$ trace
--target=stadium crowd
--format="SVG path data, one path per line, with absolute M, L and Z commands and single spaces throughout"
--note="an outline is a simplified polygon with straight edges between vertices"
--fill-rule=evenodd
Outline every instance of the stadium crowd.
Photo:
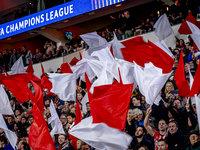
M 181 51 L 183 52 L 183 57 L 185 69 L 185 75 L 186 79 L 190 84 L 189 70 L 194 77 L 198 64 L 199 66 L 200 52 L 196 48 L 192 39 L 189 35 L 187 41 L 176 38 L 176 49 L 169 48 L 175 57 L 175 59 L 172 76 L 168 80 L 160 93 L 163 100 L 160 101 L 158 106 L 154 104 L 151 106 L 146 103 L 145 96 L 142 95 L 138 87 L 135 89 L 130 98 L 130 105 L 127 116 L 124 132 L 130 135 L 133 139 L 128 149 L 139 150 L 200 150 L 200 140 L 196 106 L 194 102 L 186 97 L 180 97 L 173 76 L 177 68 Z M 48 119 L 51 115 L 49 109 L 51 101 L 53 102 L 63 127 L 65 134 L 56 135 L 53 137 L 53 141 L 57 150 L 73 150 L 69 137 L 68 132 L 74 125 L 77 104 L 72 101 L 62 101 L 57 95 L 49 95 L 48 91 L 44 91 L 43 95 L 45 110 L 43 115 L 50 131 L 53 129 L 49 123 L 48 125 Z M 10 102 L 11 107 L 15 115 L 4 115 L 4 116 L 8 129 L 15 132 L 18 137 L 17 146 L 17 150 L 27 150 L 31 149 L 28 142 L 28 137 L 30 126 L 33 121 L 33 115 L 28 113 L 34 108 L 31 99 L 25 102 L 20 104 L 19 103 L 9 89 L 5 87 L 5 90 Z M 46 53 L 42 54 L 38 48 L 34 57 L 30 52 L 24 44 L 22 48 L 24 50 L 14 49 L 13 52 L 5 49 L 4 54 L 0 52 L 0 66 L 4 66 L 7 71 L 21 55 L 23 59 L 24 65 L 29 65 L 28 59 L 30 59 L 34 62 L 38 62 L 42 60 L 47 60 L 52 58 L 61 56 L 61 53 L 71 53 L 79 49 L 78 43 L 75 43 L 75 49 L 71 44 L 66 44 L 66 50 L 61 46 L 58 51 L 54 52 L 55 46 L 52 42 L 46 42 L 44 46 Z M 87 91 L 85 82 L 81 81 L 77 81 L 77 99 L 80 106 L 82 108 L 83 107 L 81 102 Z M 4 131 L 0 127 L 0 149 L 3 150 L 13 149 L 8 141 Z M 177 10 L 182 10 L 176 0 L 174 5 L 171 8 L 171 13 L 172 25 L 174 20 L 172 15 L 176 15 L 177 22 L 181 20 L 179 15 L 184 12 Z M 76 144 L 78 150 L 88 150 L 95 149 L 81 140 L 77 140 Z M 90 116 L 90 103 L 86 103 L 87 112 L 85 113 L 81 110 L 83 119 Z M 127 32 L 126 23 L 124 30 L 124 36 L 127 37 L 132 34 L 136 29 L 133 25 L 133 30 Z M 106 30 L 107 33 L 102 32 L 101 36 L 108 40 L 112 38 L 109 30 Z M 153 29 L 149 26 L 143 25 L 139 29 L 147 29 L 146 32 Z M 27 86 L 34 94 L 35 90 L 30 81 Z M 62 73 L 60 67 L 54 72 L 59 74 Z M 114 33 L 122 33 L 121 29 L 116 29 Z M 122 35 L 117 35 L 118 39 L 123 39 Z M 189 12 L 184 6 L 185 13 Z M 150 18 L 146 23 L 152 21 Z M 126 17 L 127 13 L 126 11 L 124 15 Z M 187 8 L 193 8 L 191 6 Z

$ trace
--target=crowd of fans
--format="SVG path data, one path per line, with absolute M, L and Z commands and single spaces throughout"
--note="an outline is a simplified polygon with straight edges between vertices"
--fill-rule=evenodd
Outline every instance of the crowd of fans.
M 179 62 L 180 52 L 183 51 L 183 57 L 185 68 L 185 73 L 187 81 L 190 82 L 189 71 L 194 75 L 199 64 L 200 54 L 199 50 L 196 47 L 191 37 L 189 35 L 187 42 L 182 39 L 176 39 L 176 48 L 174 49 L 170 48 L 175 58 L 172 76 L 168 80 L 160 93 L 163 100 L 160 101 L 158 106 L 156 105 L 151 106 L 146 103 L 145 98 L 140 92 L 138 88 L 132 93 L 132 97 L 130 99 L 130 107 L 128 111 L 126 125 L 123 131 L 133 137 L 133 139 L 128 149 L 139 150 L 200 150 L 200 141 L 198 121 L 197 116 L 196 103 L 186 97 L 180 97 L 173 77 Z M 49 110 L 50 102 L 53 101 L 55 107 L 63 127 L 65 134 L 56 135 L 53 139 L 55 145 L 58 150 L 68 150 L 75 149 L 71 146 L 68 134 L 68 130 L 73 127 L 76 113 L 76 103 L 63 101 L 56 96 L 48 96 L 46 91 L 43 93 L 45 106 L 44 117 L 51 132 L 51 127 L 48 123 L 48 119 L 51 115 Z M 27 113 L 34 107 L 30 100 L 20 105 L 10 91 L 5 87 L 6 92 L 9 98 L 12 109 L 14 113 L 14 116 L 4 116 L 8 128 L 16 133 L 18 137 L 17 148 L 19 150 L 29 150 L 30 148 L 28 144 L 28 135 L 31 123 L 33 122 L 33 116 Z M 53 42 L 47 41 L 44 46 L 46 50 L 45 54 L 42 54 L 37 48 L 35 56 L 32 56 L 30 52 L 25 45 L 21 48 L 24 50 L 14 49 L 13 52 L 5 49 L 4 54 L 0 53 L 0 65 L 5 67 L 7 70 L 21 55 L 23 58 L 24 64 L 28 65 L 28 58 L 35 62 L 60 56 L 64 53 L 71 53 L 79 49 L 78 43 L 73 44 L 66 44 L 66 48 L 61 47 L 55 52 L 55 46 Z M 81 102 L 87 90 L 84 82 L 78 81 L 79 86 L 77 86 L 77 98 L 82 110 L 82 106 Z M 11 149 L 11 145 L 7 141 L 4 131 L 0 128 L 0 149 Z M 80 140 L 76 142 L 78 150 L 89 150 L 94 148 Z M 177 21 L 181 19 L 177 16 L 184 13 L 184 11 L 178 12 L 179 5 L 176 4 L 171 7 L 171 13 L 175 10 L 176 13 L 172 13 L 171 18 L 175 14 Z M 124 36 L 131 34 L 129 30 L 127 33 L 122 34 L 123 32 L 121 28 L 115 30 L 116 36 L 123 39 Z M 113 36 L 107 28 L 106 32 L 102 32 L 101 35 L 108 40 L 112 40 Z M 87 113 L 82 112 L 82 119 L 86 118 L 90 116 L 90 104 L 86 103 Z M 34 93 L 34 88 L 30 82 L 27 87 Z M 55 73 L 62 73 L 59 67 Z M 130 28 L 132 32 L 136 30 L 133 25 L 133 30 Z M 146 23 L 152 21 L 150 18 Z M 146 28 L 148 32 L 150 28 Z
M 186 78 L 190 83 L 189 74 L 189 69 L 194 77 L 199 61 L 199 53 L 198 49 L 194 49 L 194 42 L 189 35 L 187 43 L 186 41 L 177 38 L 176 44 L 176 48 L 171 50 L 175 58 L 172 76 L 168 80 L 160 93 L 163 100 L 161 100 L 158 106 L 156 105 L 151 106 L 146 103 L 145 98 L 140 92 L 138 88 L 135 89 L 130 100 L 130 105 L 127 116 L 126 126 L 123 131 L 133 137 L 133 139 L 129 147 L 130 150 L 171 150 L 196 150 L 200 149 L 200 141 L 198 121 L 197 116 L 196 105 L 192 100 L 185 97 L 180 97 L 178 93 L 176 85 L 173 76 L 176 70 L 179 60 L 180 52 L 183 51 L 183 57 L 185 65 L 185 72 Z M 49 109 L 51 101 L 53 102 L 63 127 L 65 134 L 56 135 L 53 139 L 55 145 L 58 150 L 67 150 L 74 149 L 70 144 L 68 133 L 69 129 L 73 127 L 76 113 L 76 103 L 72 102 L 63 101 L 56 96 L 48 96 L 47 91 L 43 92 L 45 109 L 44 116 L 49 128 L 51 132 L 51 127 L 48 123 L 48 119 L 51 115 Z M 18 141 L 17 146 L 19 150 L 30 149 L 28 143 L 28 133 L 33 120 L 33 116 L 27 113 L 34 107 L 30 100 L 21 104 L 18 103 L 12 94 L 9 89 L 5 88 L 7 94 L 10 100 L 10 103 L 15 115 L 13 116 L 3 116 L 7 123 L 8 128 L 16 133 L 18 137 Z M 78 84 L 77 89 L 77 100 L 79 101 L 82 113 L 82 119 L 86 118 L 90 116 L 90 106 L 89 101 L 86 105 L 87 111 L 84 115 L 81 102 L 87 90 L 86 87 L 85 82 L 81 81 L 77 81 Z M 3 130 L 0 130 L 0 146 L 5 149 L 12 147 L 7 141 Z M 78 140 L 77 143 L 77 148 L 80 150 L 86 150 L 94 149 L 82 141 Z M 30 82 L 27 87 L 34 93 L 34 88 Z M 59 67 L 55 73 L 62 73 Z
M 154 30 L 153 26 L 160 16 L 166 13 L 168 17 L 170 24 L 173 25 L 177 24 L 182 23 L 189 13 L 190 13 L 196 18 L 200 17 L 200 1 L 192 0 L 175 0 L 175 4 L 174 4 L 169 8 L 168 6 L 168 11 L 163 9 L 155 13 L 152 12 L 144 17 L 146 19 L 141 19 L 139 24 L 136 22 L 136 18 L 134 18 L 134 14 L 129 13 L 129 11 L 125 11 L 123 14 L 119 14 L 117 17 L 109 16 L 113 19 L 116 19 L 118 23 L 117 26 L 114 27 L 114 31 L 118 39 L 119 40 L 120 40 L 131 37 L 132 36 L 141 34 L 149 32 Z M 111 31 L 108 27 L 104 30 L 105 31 L 101 30 L 97 33 L 108 41 L 111 41 L 113 38 L 113 31 Z
M 46 41 L 45 45 L 44 43 L 44 48 L 45 49 L 41 50 L 46 52 L 42 53 L 40 49 L 37 48 L 35 51 L 35 55 L 32 55 L 31 50 L 28 50 L 27 46 L 25 45 L 22 46 L 22 50 L 21 48 L 15 48 L 12 50 L 5 49 L 4 52 L 0 52 L 0 66 L 4 68 L 7 71 L 9 71 L 15 62 L 22 56 L 24 66 L 28 66 L 29 64 L 28 58 L 29 59 L 33 62 L 31 63 L 37 63 L 41 61 L 44 61 L 70 54 L 85 48 L 88 48 L 87 44 L 82 40 L 79 38 L 75 36 L 74 35 L 74 38 L 70 43 L 66 43 L 65 46 L 60 46 L 57 48 L 55 43 L 51 41 Z M 3 71 L 0 67 L 0 73 L 4 72 Z

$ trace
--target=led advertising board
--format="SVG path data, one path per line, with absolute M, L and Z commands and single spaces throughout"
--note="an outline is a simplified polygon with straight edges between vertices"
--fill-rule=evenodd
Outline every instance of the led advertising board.
M 18 19 L 8 22 L 4 24 L 0 25 L 0 39 L 3 39 L 18 34 L 34 29 L 50 24 L 64 20 L 75 16 L 89 12 L 95 10 L 125 1 L 126 0 L 73 0 L 66 3 L 47 9 Z

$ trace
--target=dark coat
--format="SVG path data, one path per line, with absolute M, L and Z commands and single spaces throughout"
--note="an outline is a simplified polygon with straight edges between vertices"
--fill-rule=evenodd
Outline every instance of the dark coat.
M 184 136 L 181 130 L 178 130 L 175 134 L 171 135 L 172 134 L 168 133 L 168 137 L 166 137 L 167 143 L 168 141 L 168 146 L 169 150 L 183 150 L 184 148 Z
M 133 138 L 133 139 L 130 145 L 130 149 L 137 150 L 142 146 L 144 145 L 148 147 L 149 149 L 150 150 L 154 150 L 153 143 L 150 143 L 152 142 L 144 138 L 143 139 L 139 144 L 137 140 L 137 139 L 134 135 Z

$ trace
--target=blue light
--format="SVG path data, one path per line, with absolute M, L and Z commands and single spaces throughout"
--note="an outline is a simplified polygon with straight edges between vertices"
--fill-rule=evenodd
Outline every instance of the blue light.
M 124 1 L 125 0 L 74 0 L 69 2 L 53 7 L 36 13 L 7 23 L 0 25 L 0 39 L 3 39 L 18 34 L 34 29 L 50 24 L 64 20 L 82 14 L 111 5 Z

